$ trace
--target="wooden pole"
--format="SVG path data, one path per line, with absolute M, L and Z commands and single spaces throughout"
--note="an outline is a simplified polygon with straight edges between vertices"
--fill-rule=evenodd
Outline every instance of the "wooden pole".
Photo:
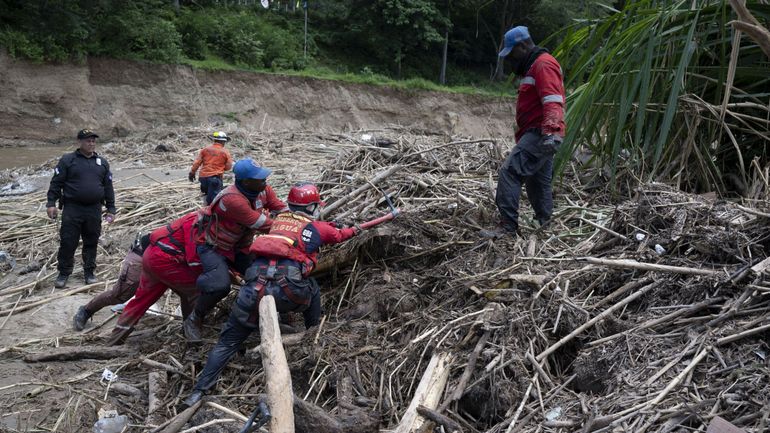
M 274 298 L 268 294 L 260 300 L 259 311 L 262 364 L 265 372 L 268 406 L 272 415 L 269 425 L 269 432 L 274 433 L 295 433 L 292 397 L 293 393 L 290 372 L 282 343 L 277 313 Z
M 413 399 L 393 433 L 414 433 L 426 420 L 417 412 L 417 408 L 421 405 L 429 409 L 436 409 L 447 382 L 453 357 L 448 353 L 434 353 L 427 367 L 415 392 Z
M 590 257 L 578 258 L 578 260 L 587 262 L 593 264 L 619 268 L 644 270 L 651 271 L 675 273 L 707 276 L 723 274 L 725 272 L 715 270 L 692 268 L 674 266 L 640 262 L 634 260 L 624 259 L 605 259 Z

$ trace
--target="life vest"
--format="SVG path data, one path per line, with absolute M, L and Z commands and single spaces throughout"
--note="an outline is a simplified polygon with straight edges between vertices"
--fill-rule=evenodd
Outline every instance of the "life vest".
M 259 257 L 274 259 L 289 259 L 298 262 L 302 269 L 303 276 L 307 276 L 313 269 L 317 263 L 317 253 L 307 253 L 302 236 L 303 229 L 314 220 L 299 213 L 291 212 L 285 212 L 278 215 L 274 220 L 269 233 L 258 237 L 251 245 L 249 252 Z
M 184 226 L 197 219 L 197 214 L 192 212 L 164 226 L 153 231 L 149 237 L 150 244 L 156 246 L 161 249 L 164 253 L 175 256 L 185 256 Z
M 247 235 L 253 233 L 251 229 L 240 224 L 232 221 L 216 212 L 215 209 L 218 205 L 225 213 L 229 211 L 219 205 L 223 198 L 228 195 L 235 195 L 248 202 L 248 198 L 238 191 L 236 185 L 231 185 L 219 192 L 210 205 L 200 209 L 198 212 L 198 218 L 197 225 L 199 234 L 196 240 L 197 244 L 208 244 L 224 251 L 232 251 L 243 239 Z

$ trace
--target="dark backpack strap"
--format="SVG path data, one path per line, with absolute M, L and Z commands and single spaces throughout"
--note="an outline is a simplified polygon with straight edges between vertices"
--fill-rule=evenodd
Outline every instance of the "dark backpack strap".
M 261 299 L 264 297 L 268 280 L 262 275 L 258 275 L 256 283 L 254 289 L 257 294 L 257 298 L 247 320 L 251 324 L 256 324 L 257 320 L 259 316 L 258 310 Z

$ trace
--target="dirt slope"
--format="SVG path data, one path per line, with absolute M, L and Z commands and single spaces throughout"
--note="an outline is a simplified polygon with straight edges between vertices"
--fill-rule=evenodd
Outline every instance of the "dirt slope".
M 70 138 L 72 132 L 86 125 L 112 136 L 124 136 L 131 132 L 163 124 L 178 125 L 236 119 L 244 126 L 263 130 L 310 129 L 336 130 L 380 128 L 389 124 L 409 126 L 442 133 L 498 137 L 512 135 L 514 101 L 509 98 L 495 98 L 387 88 L 297 77 L 229 71 L 216 72 L 196 70 L 186 66 L 162 65 L 104 59 L 91 59 L 84 65 L 38 65 L 13 59 L 0 51 L 0 143 L 19 138 L 44 141 Z

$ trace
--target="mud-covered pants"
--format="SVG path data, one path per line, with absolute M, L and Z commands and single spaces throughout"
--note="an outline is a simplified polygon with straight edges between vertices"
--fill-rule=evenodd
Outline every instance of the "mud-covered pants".
M 86 275 L 93 274 L 96 267 L 96 260 L 98 240 L 101 233 L 101 214 L 102 204 L 98 203 L 93 205 L 82 205 L 69 201 L 63 207 L 60 231 L 60 244 L 57 257 L 58 261 L 57 269 L 61 275 L 70 275 L 74 267 L 74 254 L 82 236 L 82 250 L 83 270 Z
M 500 212 L 503 226 L 510 231 L 516 231 L 518 227 L 519 205 L 522 183 L 526 185 L 528 198 L 535 212 L 535 217 L 541 225 L 550 220 L 553 210 L 552 187 L 553 157 L 554 153 L 553 149 L 547 149 L 542 146 L 542 135 L 537 131 L 532 131 L 524 134 L 510 153 L 499 171 L 498 184 L 496 194 L 496 203 Z
M 120 304 L 129 300 L 135 293 L 139 285 L 142 272 L 142 256 L 133 251 L 129 251 L 122 263 L 120 273 L 117 281 L 110 290 L 105 291 L 93 298 L 85 307 L 89 314 L 92 315 L 106 306 Z

